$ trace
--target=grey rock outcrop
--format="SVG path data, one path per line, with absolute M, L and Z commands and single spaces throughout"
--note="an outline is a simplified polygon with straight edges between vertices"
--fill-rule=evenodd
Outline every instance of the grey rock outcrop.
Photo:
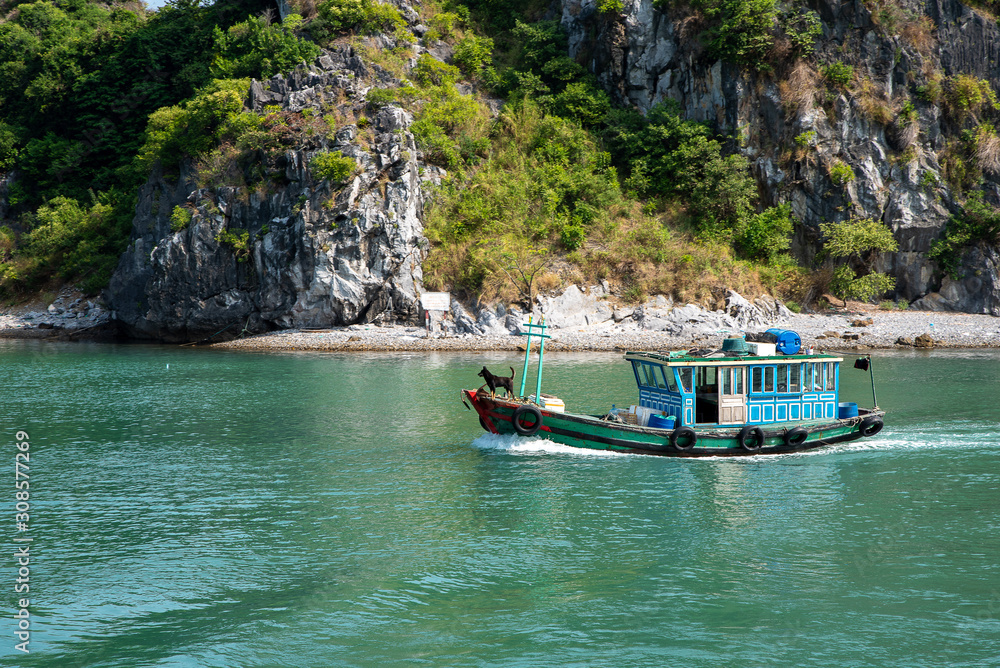
M 310 126 L 276 156 L 271 180 L 254 186 L 236 185 L 199 188 L 194 167 L 184 164 L 177 179 L 167 179 L 157 170 L 141 190 L 130 244 L 104 296 L 116 319 L 131 336 L 172 341 L 234 336 L 245 330 L 255 332 L 276 328 L 317 327 L 373 322 L 418 323 L 421 264 L 426 246 L 421 221 L 423 194 L 416 148 L 409 129 L 411 114 L 389 105 L 370 117 L 366 130 L 352 123 L 339 127 L 332 138 Z M 387 74 L 363 62 L 348 46 L 322 54 L 315 62 L 264 82 L 253 82 L 245 106 L 256 111 L 273 104 L 286 112 L 308 112 L 303 118 L 325 125 L 319 118 L 338 98 L 359 109 L 371 84 L 392 81 Z M 330 183 L 311 172 L 310 159 L 324 151 L 338 151 L 356 161 L 356 169 L 345 184 Z M 185 229 L 171 232 L 171 215 L 177 206 L 187 208 L 192 218 Z
M 945 276 L 940 289 L 927 295 L 913 303 L 910 307 L 933 311 L 956 311 L 987 314 L 1000 317 L 1000 253 L 994 248 L 987 248 L 980 245 L 968 250 L 963 260 L 963 267 L 978 267 L 974 270 L 967 270 L 964 276 L 957 278 Z
M 587 64 L 616 102 L 646 111 L 664 100 L 676 100 L 686 118 L 709 123 L 749 160 L 765 205 L 788 203 L 799 222 L 792 248 L 801 261 L 812 262 L 819 247 L 818 223 L 865 216 L 888 224 L 900 245 L 898 252 L 882 254 L 874 267 L 896 277 L 896 296 L 911 301 L 936 290 L 948 291 L 950 304 L 961 311 L 990 312 L 1000 309 L 996 294 L 970 283 L 961 289 L 949 285 L 926 253 L 960 206 L 947 183 L 939 157 L 961 129 L 961 122 L 944 114 L 940 104 L 921 99 L 915 92 L 935 70 L 945 75 L 970 74 L 996 82 L 1000 79 L 1000 33 L 995 22 L 956 0 L 904 1 L 892 5 L 906 16 L 930 18 L 933 30 L 910 37 L 887 32 L 865 3 L 813 0 L 806 4 L 820 16 L 823 30 L 814 59 L 776 66 L 785 70 L 773 75 L 712 59 L 698 39 L 705 22 L 676 4 L 662 11 L 650 0 L 625 0 L 621 13 L 598 12 L 596 0 L 562 0 L 561 23 L 569 34 L 570 55 Z M 825 87 L 817 66 L 837 61 L 849 62 L 869 93 L 847 96 Z M 967 252 L 963 272 L 996 284 L 995 266 L 986 257 Z M 884 116 L 895 117 L 906 98 L 914 105 L 919 118 L 916 124 L 901 129 Z M 841 162 L 851 167 L 855 179 L 836 184 L 829 169 Z M 791 152 L 774 147 L 799 147 Z
M 550 326 L 557 328 L 582 327 L 610 320 L 613 315 L 613 308 L 606 302 L 602 301 L 598 298 L 603 295 L 603 290 L 599 288 L 592 289 L 589 293 L 585 293 L 577 285 L 570 285 L 560 295 L 553 297 L 538 297 L 539 307 L 546 318 L 546 323 Z
M 752 302 L 730 290 L 725 298 L 725 308 L 711 311 L 694 304 L 678 306 L 660 294 L 638 307 L 615 307 L 605 299 L 606 293 L 601 286 L 593 286 L 586 292 L 572 284 L 557 296 L 537 298 L 539 310 L 553 330 L 574 329 L 588 330 L 612 327 L 653 332 L 662 332 L 676 336 L 705 336 L 725 332 L 735 333 L 749 330 L 766 329 L 779 320 L 793 316 L 791 312 L 780 302 L 766 295 L 760 296 Z

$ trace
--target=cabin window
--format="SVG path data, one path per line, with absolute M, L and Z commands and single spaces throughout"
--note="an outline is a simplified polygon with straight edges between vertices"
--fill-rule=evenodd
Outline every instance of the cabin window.
M 802 391 L 801 384 L 801 364 L 794 364 L 789 366 L 789 391 L 795 393 L 799 393 Z
M 651 382 L 650 384 L 654 385 L 660 389 L 666 389 L 666 384 L 661 366 L 647 365 L 647 374 Z
M 766 367 L 753 367 L 751 370 L 751 392 L 758 393 L 764 392 L 773 393 L 775 390 L 775 367 L 768 366 Z
M 693 370 L 689 367 L 684 367 L 677 369 L 678 378 L 684 392 L 689 393 L 693 392 Z
M 637 376 L 638 384 L 641 386 L 648 386 L 649 384 L 648 380 L 646 376 L 646 367 L 641 363 L 633 360 L 633 365 Z
M 788 373 L 789 365 L 785 364 L 776 366 L 777 374 L 777 392 L 782 393 L 788 392 Z
M 672 393 L 677 393 L 678 389 L 672 368 L 666 367 L 660 367 L 660 371 L 665 377 L 667 390 Z
M 836 363 L 830 362 L 824 364 L 827 368 L 825 389 L 828 391 L 834 391 L 835 389 L 836 376 L 835 371 L 836 367 Z
M 743 374 L 742 367 L 729 367 L 720 369 L 719 380 L 720 393 L 724 395 L 732 395 L 736 396 L 744 394 L 743 383 Z
M 700 393 L 708 393 L 713 394 L 718 392 L 717 375 L 717 367 L 697 367 L 697 391 Z

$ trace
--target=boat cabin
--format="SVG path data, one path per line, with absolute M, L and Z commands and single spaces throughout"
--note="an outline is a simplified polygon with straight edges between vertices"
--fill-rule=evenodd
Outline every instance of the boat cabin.
M 703 356 L 683 351 L 659 353 L 631 352 L 625 355 L 632 364 L 639 390 L 639 407 L 677 417 L 677 424 L 692 427 L 705 426 L 780 423 L 789 421 L 834 419 L 838 418 L 839 366 L 843 358 L 828 354 L 806 354 L 757 356 L 715 352 Z

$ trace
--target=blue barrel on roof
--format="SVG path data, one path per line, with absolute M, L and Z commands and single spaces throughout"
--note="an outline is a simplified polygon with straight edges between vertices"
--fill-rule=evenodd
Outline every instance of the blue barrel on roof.
M 774 344 L 775 343 L 777 352 L 786 355 L 793 355 L 799 352 L 801 348 L 801 341 L 799 336 L 795 331 L 774 328 L 766 330 L 766 334 Z

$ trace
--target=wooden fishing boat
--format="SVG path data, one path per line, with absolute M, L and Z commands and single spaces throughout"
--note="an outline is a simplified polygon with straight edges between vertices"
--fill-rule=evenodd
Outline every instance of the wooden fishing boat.
M 462 391 L 463 401 L 478 413 L 481 426 L 490 433 L 541 437 L 565 445 L 593 449 L 666 456 L 724 456 L 789 453 L 876 435 L 883 427 L 884 411 L 878 409 L 869 356 L 859 358 L 854 366 L 871 372 L 874 409 L 839 401 L 839 374 L 844 358 L 838 354 L 801 352 L 798 345 L 776 343 L 748 343 L 742 338 L 727 338 L 720 350 L 700 350 L 626 353 L 638 386 L 638 403 L 627 409 L 612 410 L 599 416 L 567 412 L 559 399 L 540 392 L 545 324 L 527 324 L 529 335 L 541 337 L 536 393 L 524 398 L 524 383 L 531 347 L 529 338 L 518 397 L 496 397 L 483 388 Z

